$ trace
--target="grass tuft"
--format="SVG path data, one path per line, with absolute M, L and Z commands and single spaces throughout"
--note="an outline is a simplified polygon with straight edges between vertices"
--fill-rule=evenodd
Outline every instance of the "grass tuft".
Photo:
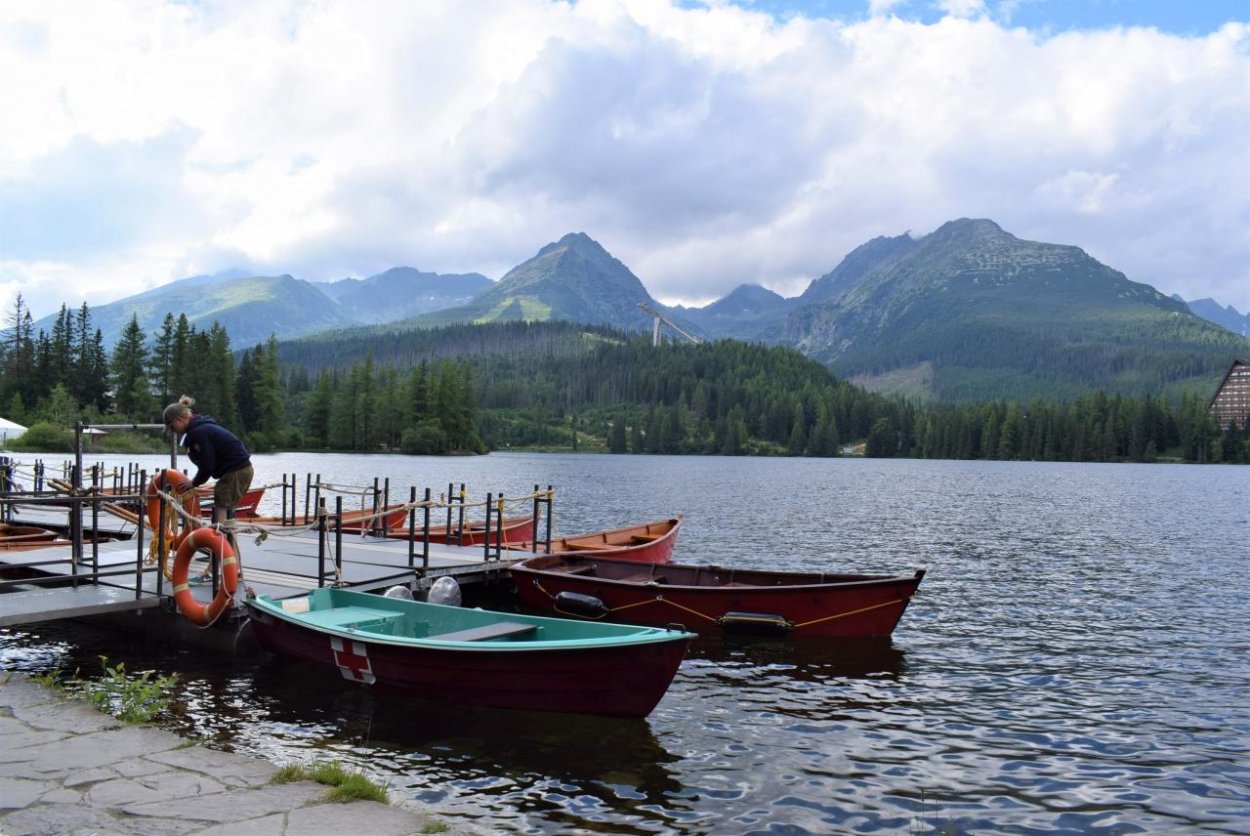
M 312 768 L 293 764 L 282 767 L 271 779 L 271 783 L 287 783 L 302 780 L 309 780 L 326 785 L 331 788 L 326 794 L 326 801 L 342 803 L 358 800 L 370 800 L 382 803 L 390 803 L 385 788 L 370 779 L 362 773 L 348 770 L 338 760 L 317 762 Z

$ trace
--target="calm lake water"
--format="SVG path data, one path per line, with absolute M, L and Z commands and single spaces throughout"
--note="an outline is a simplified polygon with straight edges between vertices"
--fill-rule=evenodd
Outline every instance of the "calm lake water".
M 258 484 L 313 472 L 342 485 L 389 477 L 394 490 L 466 482 L 472 499 L 554 485 L 557 532 L 570 533 L 686 513 L 675 560 L 745 566 L 903 572 L 927 565 L 929 573 L 891 641 L 869 642 L 699 639 L 658 709 L 642 722 L 410 705 L 364 688 L 250 655 L 226 658 L 200 650 L 147 647 L 80 625 L 0 630 L 0 667 L 33 671 L 95 669 L 100 652 L 134 670 L 179 671 L 187 680 L 185 701 L 170 727 L 225 748 L 285 762 L 334 757 L 365 770 L 446 817 L 502 833 L 1250 833 L 1250 469 L 1213 466 L 712 458 L 497 453 L 472 459 L 287 454 L 256 457 Z

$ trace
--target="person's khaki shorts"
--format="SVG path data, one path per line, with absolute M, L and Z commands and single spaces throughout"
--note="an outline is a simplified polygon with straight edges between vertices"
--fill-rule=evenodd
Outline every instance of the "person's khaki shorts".
M 244 467 L 226 474 L 221 477 L 216 481 L 214 489 L 214 504 L 216 509 L 226 510 L 235 508 L 249 488 L 255 471 L 250 464 Z

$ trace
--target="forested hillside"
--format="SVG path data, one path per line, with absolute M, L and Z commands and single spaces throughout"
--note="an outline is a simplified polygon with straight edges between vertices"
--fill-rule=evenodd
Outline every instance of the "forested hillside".
M 928 407 L 865 392 L 792 350 L 723 340 L 700 345 L 672 344 L 655 347 L 647 336 L 564 322 L 511 323 L 383 334 L 376 340 L 356 335 L 284 345 L 278 349 L 283 366 L 359 375 L 362 365 L 405 367 L 459 357 L 471 374 L 481 437 L 490 448 L 531 447 L 661 453 L 832 456 L 853 452 L 874 456 L 1096 461 L 1150 461 L 1164 456 L 1196 461 L 1250 461 L 1250 444 L 1243 429 L 1222 433 L 1206 408 L 1206 399 L 1196 395 L 1133 398 L 1098 394 L 1065 401 L 996 402 Z M 306 388 L 306 379 L 292 381 L 292 392 Z
M 216 416 L 257 450 L 298 449 L 467 453 L 506 448 L 577 449 L 626 453 L 820 456 L 846 455 L 1096 461 L 1149 461 L 1164 457 L 1196 461 L 1250 461 L 1250 441 L 1244 428 L 1220 429 L 1201 396 L 1127 398 L 1098 395 L 1063 401 L 1000 402 L 929 407 L 862 391 L 791 349 L 722 340 L 710 343 L 653 345 L 646 335 L 564 322 L 461 325 L 423 331 L 356 333 L 284 344 L 275 341 L 236 353 L 220 324 L 201 332 L 182 318 L 167 317 L 160 330 L 149 336 L 133 317 L 110 357 L 105 355 L 87 307 L 61 314 L 52 334 L 33 334 L 20 300 L 0 343 L 0 400 L 8 418 L 27 425 L 42 422 L 44 439 L 62 438 L 74 421 L 158 423 L 162 406 L 184 392 L 197 397 L 196 409 Z

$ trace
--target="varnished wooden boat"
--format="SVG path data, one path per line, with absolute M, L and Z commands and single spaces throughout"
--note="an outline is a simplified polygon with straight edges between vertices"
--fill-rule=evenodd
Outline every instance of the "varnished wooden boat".
M 495 529 L 500 523 L 493 519 L 488 533 L 483 520 L 466 521 L 464 527 L 454 523 L 449 527 L 444 520 L 438 523 L 432 521 L 429 533 L 429 542 L 456 545 L 482 545 L 488 536 L 492 545 L 498 541 L 506 548 L 512 548 L 516 543 L 528 543 L 534 536 L 534 524 L 532 516 L 504 517 L 501 532 Z M 406 517 L 400 528 L 388 531 L 388 536 L 397 539 L 409 539 L 408 521 Z M 413 539 L 422 540 L 424 535 L 422 512 L 418 511 Z
M 373 532 L 384 528 L 389 531 L 403 530 L 407 524 L 408 506 L 403 504 L 391 504 L 375 512 L 371 509 L 344 511 L 341 520 L 342 532 L 356 534 Z M 259 525 L 276 527 L 287 526 L 302 526 L 306 525 L 302 517 L 296 517 L 295 521 L 275 516 L 265 516 L 239 515 L 240 519 Z M 329 526 L 332 531 L 335 523 L 331 520 Z
M 254 519 L 255 510 L 263 497 L 266 487 L 262 487 L 251 488 L 245 493 L 235 507 L 235 517 Z M 195 489 L 202 508 L 205 508 L 205 517 L 209 516 L 214 500 L 214 488 L 210 485 L 203 485 Z
M 0 523 L 0 551 L 19 551 L 55 545 L 68 544 L 68 540 L 62 539 L 56 532 L 36 526 L 19 525 L 4 523 Z
M 304 596 L 276 601 L 264 596 L 247 600 L 253 629 L 261 646 L 273 653 L 336 669 L 345 680 L 396 689 L 418 698 L 460 705 L 640 718 L 651 712 L 668 688 L 694 635 L 685 631 L 603 623 L 584 623 L 548 617 L 461 608 L 331 588 L 318 588 Z
M 922 568 L 911 575 L 882 575 L 796 572 L 675 564 L 640 566 L 634 562 L 593 556 L 561 554 L 535 556 L 509 567 L 520 599 L 528 609 L 581 619 L 605 619 L 657 625 L 678 622 L 693 630 L 783 635 L 843 637 L 890 636 L 926 573 Z
M 266 486 L 249 488 L 236 506 L 236 517 L 254 519 L 254 510 L 265 494 Z M 201 485 L 194 490 L 204 511 L 206 516 L 213 503 L 214 485 Z M 114 497 L 139 494 L 143 494 L 143 489 L 130 490 L 130 489 L 107 487 L 98 487 L 93 492 L 103 497 Z M 58 479 L 50 479 L 49 484 L 55 489 L 67 492 L 72 490 L 72 483 Z M 135 504 L 128 500 L 117 504 L 115 507 L 124 507 Z
M 597 555 L 638 563 L 667 563 L 671 558 L 683 518 L 682 514 L 676 517 L 607 530 L 553 538 L 549 549 L 550 554 Z M 548 553 L 546 541 L 538 541 L 537 546 L 532 542 L 515 543 L 506 550 L 505 557 L 524 557 L 526 553 Z
M 73 541 L 61 533 L 35 526 L 0 524 L 0 552 L 24 551 L 54 547 L 68 547 L 73 545 Z M 84 544 L 111 542 L 114 538 L 107 536 L 94 535 L 90 532 L 85 532 L 83 539 Z

